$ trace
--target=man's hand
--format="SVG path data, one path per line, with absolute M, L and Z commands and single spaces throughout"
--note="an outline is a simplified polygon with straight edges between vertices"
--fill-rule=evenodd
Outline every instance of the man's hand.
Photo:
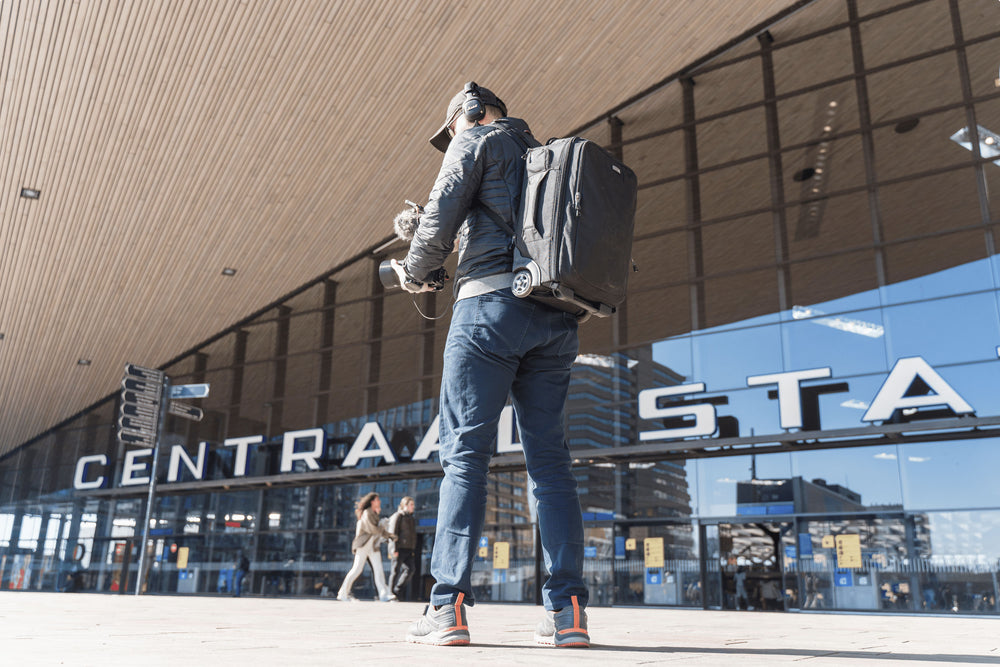
M 399 279 L 400 285 L 405 291 L 412 293 L 418 293 L 434 291 L 432 287 L 426 283 L 418 283 L 411 280 L 407 275 L 402 265 L 394 259 L 391 259 L 390 264 L 397 275 Z

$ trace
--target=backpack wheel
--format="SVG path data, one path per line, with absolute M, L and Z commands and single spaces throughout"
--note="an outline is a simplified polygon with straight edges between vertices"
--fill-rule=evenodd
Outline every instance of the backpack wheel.
M 514 275 L 511 288 L 513 295 L 519 298 L 527 297 L 531 293 L 533 286 L 531 272 L 527 269 L 520 269 Z

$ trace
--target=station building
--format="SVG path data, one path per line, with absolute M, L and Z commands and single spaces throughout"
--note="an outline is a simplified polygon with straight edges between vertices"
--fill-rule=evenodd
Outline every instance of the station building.
M 1000 204 L 1000 23 L 996 3 L 952 0 L 816 0 L 673 74 L 584 127 L 564 130 L 597 141 L 635 170 L 640 188 L 628 299 L 613 317 L 584 322 L 569 398 L 568 432 L 586 525 L 586 572 L 593 604 L 980 614 L 1000 613 L 1000 263 L 996 249 Z M 209 383 L 202 422 L 167 417 L 151 495 L 152 451 L 127 446 L 118 439 L 118 393 L 0 458 L 0 585 L 4 589 L 205 594 L 228 593 L 239 553 L 252 561 L 247 590 L 254 595 L 330 596 L 350 566 L 355 500 L 374 489 L 388 514 L 405 495 L 416 498 L 422 558 L 410 599 L 427 597 L 440 468 L 437 462 L 437 393 L 451 301 L 449 293 L 412 296 L 380 287 L 377 264 L 406 252 L 403 243 L 388 242 L 350 259 L 160 367 L 174 385 Z M 487 516 L 474 579 L 476 599 L 536 603 L 543 574 L 534 513 L 513 416 L 508 410 L 499 427 Z M 354 594 L 376 596 L 363 576 Z M 147 503 L 152 497 L 147 543 L 143 545 Z

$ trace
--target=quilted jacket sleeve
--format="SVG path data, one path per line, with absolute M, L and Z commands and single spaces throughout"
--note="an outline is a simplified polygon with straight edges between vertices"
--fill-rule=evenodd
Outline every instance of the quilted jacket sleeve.
M 483 176 L 485 144 L 482 133 L 473 129 L 459 135 L 450 143 L 404 263 L 407 273 L 417 281 L 423 282 L 430 273 L 442 266 L 453 249 L 456 237 L 472 206 L 476 202 Z

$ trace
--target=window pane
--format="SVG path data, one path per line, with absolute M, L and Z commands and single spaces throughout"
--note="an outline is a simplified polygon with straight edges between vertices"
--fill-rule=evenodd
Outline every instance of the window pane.
M 779 123 L 780 142 L 784 147 L 809 143 L 812 147 L 833 134 L 844 134 L 859 128 L 859 120 L 854 82 L 851 81 L 808 92 L 786 99 L 779 100 L 777 104 Z
M 860 26 L 865 65 L 869 68 L 935 49 L 949 46 L 954 42 L 948 2 L 923 2 L 911 7 L 865 21 Z M 859 3 L 859 9 L 869 15 L 880 8 L 878 4 L 866 1 Z M 953 61 L 955 55 L 949 54 Z
M 996 482 L 996 472 L 1000 467 L 1000 443 L 995 439 L 909 444 L 900 448 L 900 466 L 902 473 L 905 506 L 907 510 L 941 509 L 1000 506 L 1000 486 Z
M 649 238 L 639 238 L 633 244 L 632 251 L 633 259 L 638 270 L 629 275 L 629 292 L 653 289 L 666 284 L 685 282 L 689 276 L 688 259 L 688 242 L 689 232 L 681 231 L 663 234 Z
M 867 192 L 857 192 L 852 194 L 804 201 L 785 210 L 789 257 L 791 261 L 843 250 L 853 250 L 870 245 L 873 238 L 869 199 Z
M 680 94 L 680 85 L 674 83 L 622 111 L 617 115 L 624 124 L 621 128 L 623 141 L 627 142 L 642 137 L 650 137 L 634 143 L 627 143 L 623 148 L 624 161 L 637 172 L 644 175 L 642 180 L 651 180 L 684 173 L 684 131 L 677 129 L 665 134 L 655 134 L 667 128 L 679 126 L 683 121 Z
M 877 305 L 877 296 L 873 291 L 877 286 L 874 251 L 865 250 L 821 259 L 793 263 L 790 267 L 790 296 L 793 305 L 813 308 L 820 311 L 833 312 L 821 304 L 851 295 L 866 294 L 853 299 L 852 303 L 860 306 Z
M 833 79 L 851 75 L 853 71 L 853 64 L 849 55 L 852 51 L 849 30 L 843 29 L 785 47 L 781 46 L 780 42 L 776 43 L 773 57 L 777 92 L 781 94 Z M 819 28 L 822 24 L 817 23 L 808 27 L 812 29 Z
M 771 214 L 762 214 L 725 222 L 705 225 L 702 230 L 704 265 L 705 273 L 710 275 L 727 271 L 755 268 L 775 264 L 775 252 L 773 236 L 773 219 Z
M 995 80 L 998 76 L 998 65 L 996 58 L 1000 38 L 995 38 L 986 42 L 968 46 L 966 50 L 973 96 L 978 97 L 992 94 L 996 92 Z M 991 5 L 990 9 L 994 22 L 991 27 L 991 31 L 997 30 L 996 19 L 996 5 Z
M 894 445 L 854 448 L 823 451 L 806 451 L 792 452 L 792 474 L 805 480 L 821 480 L 824 486 L 838 485 L 862 496 L 860 504 L 867 507 L 898 506 L 902 504 L 902 493 L 897 452 L 899 448 Z M 819 507 L 808 511 L 825 511 Z
M 996 4 L 990 0 L 973 0 L 959 3 L 963 36 L 967 40 L 997 31 Z
M 749 272 L 705 280 L 705 319 L 704 326 L 709 328 L 758 317 L 764 316 L 770 319 L 776 319 L 774 313 L 778 310 L 777 295 L 777 272 L 774 270 Z
M 703 334 L 693 335 L 694 382 L 706 382 L 708 390 L 715 392 L 733 388 L 746 388 L 746 377 L 750 375 L 772 373 L 781 368 L 781 351 L 779 325 L 771 325 Z
M 977 225 L 982 222 L 975 173 L 973 169 L 960 169 L 897 184 L 879 186 L 879 198 L 885 239 L 889 241 L 931 233 L 947 229 Z
M 741 487 L 745 490 L 755 488 L 751 480 L 788 480 L 791 476 L 791 460 L 789 453 L 763 455 L 754 457 L 744 456 L 697 460 L 698 473 L 699 510 L 700 516 L 734 516 L 740 514 L 740 506 L 748 503 L 740 503 L 738 496 Z
M 962 101 L 956 55 L 949 52 L 867 75 L 872 122 L 877 123 L 884 120 L 917 114 L 925 110 Z M 932 32 L 950 36 L 951 32 L 937 29 Z M 909 26 L 906 33 L 906 41 L 911 38 Z M 889 49 L 895 59 L 899 53 Z M 925 5 L 943 5 L 943 3 L 925 3 Z
M 1000 222 L 1000 158 L 985 163 L 982 168 L 986 181 L 986 194 L 992 222 Z M 977 119 L 977 123 L 996 134 L 1000 134 L 1000 98 L 976 104 L 975 108 Z
M 674 287 L 667 287 L 630 294 L 627 301 L 628 341 L 632 343 L 656 340 L 665 334 L 672 335 L 680 334 L 691 330 L 690 288 L 686 285 Z
M 637 204 L 634 233 L 636 237 L 649 233 L 666 229 L 682 227 L 687 224 L 687 197 L 688 181 L 682 178 L 646 187 L 641 186 L 637 194 Z M 645 179 L 645 175 L 637 172 L 641 181 Z
M 753 57 L 706 73 L 695 73 L 694 97 L 696 118 L 701 118 L 751 103 L 763 101 L 762 69 L 759 57 Z
M 766 158 L 747 163 L 703 173 L 699 175 L 702 220 L 709 220 L 772 207 L 769 182 L 770 168 Z
M 910 130 L 905 122 L 894 125 L 878 128 L 874 132 L 877 177 L 881 182 L 947 166 L 969 164 L 973 154 L 947 138 L 966 126 L 964 107 L 937 114 L 920 116 L 916 127 Z M 939 182 L 940 176 L 935 176 L 922 182 L 922 187 L 945 188 L 945 182 Z M 947 180 L 947 174 L 942 177 Z
M 699 167 L 704 168 L 767 152 L 767 136 L 764 130 L 766 120 L 764 106 L 699 123 L 696 128 Z
M 782 154 L 785 200 L 789 203 L 803 202 L 801 208 L 811 211 L 815 202 L 840 191 L 864 186 L 866 180 L 862 144 L 859 136 L 850 136 L 839 139 L 829 138 L 824 134 L 817 134 L 818 140 L 807 146 L 787 151 Z
M 915 298 L 924 298 L 980 289 L 991 286 L 988 263 L 980 260 L 986 257 L 984 231 L 974 230 L 887 247 L 885 252 L 889 284 L 884 290 L 886 303 L 897 303 Z
M 835 378 L 862 373 L 869 373 L 886 369 L 886 349 L 882 314 L 879 309 L 833 313 L 828 313 L 824 308 L 813 307 L 799 310 L 795 320 L 783 324 L 783 342 L 786 350 L 787 368 L 796 369 L 831 367 Z
M 885 316 L 888 348 L 892 358 L 921 356 L 932 365 L 956 363 L 997 357 L 998 325 L 995 299 L 993 293 L 980 293 L 944 299 L 939 299 L 885 308 Z

